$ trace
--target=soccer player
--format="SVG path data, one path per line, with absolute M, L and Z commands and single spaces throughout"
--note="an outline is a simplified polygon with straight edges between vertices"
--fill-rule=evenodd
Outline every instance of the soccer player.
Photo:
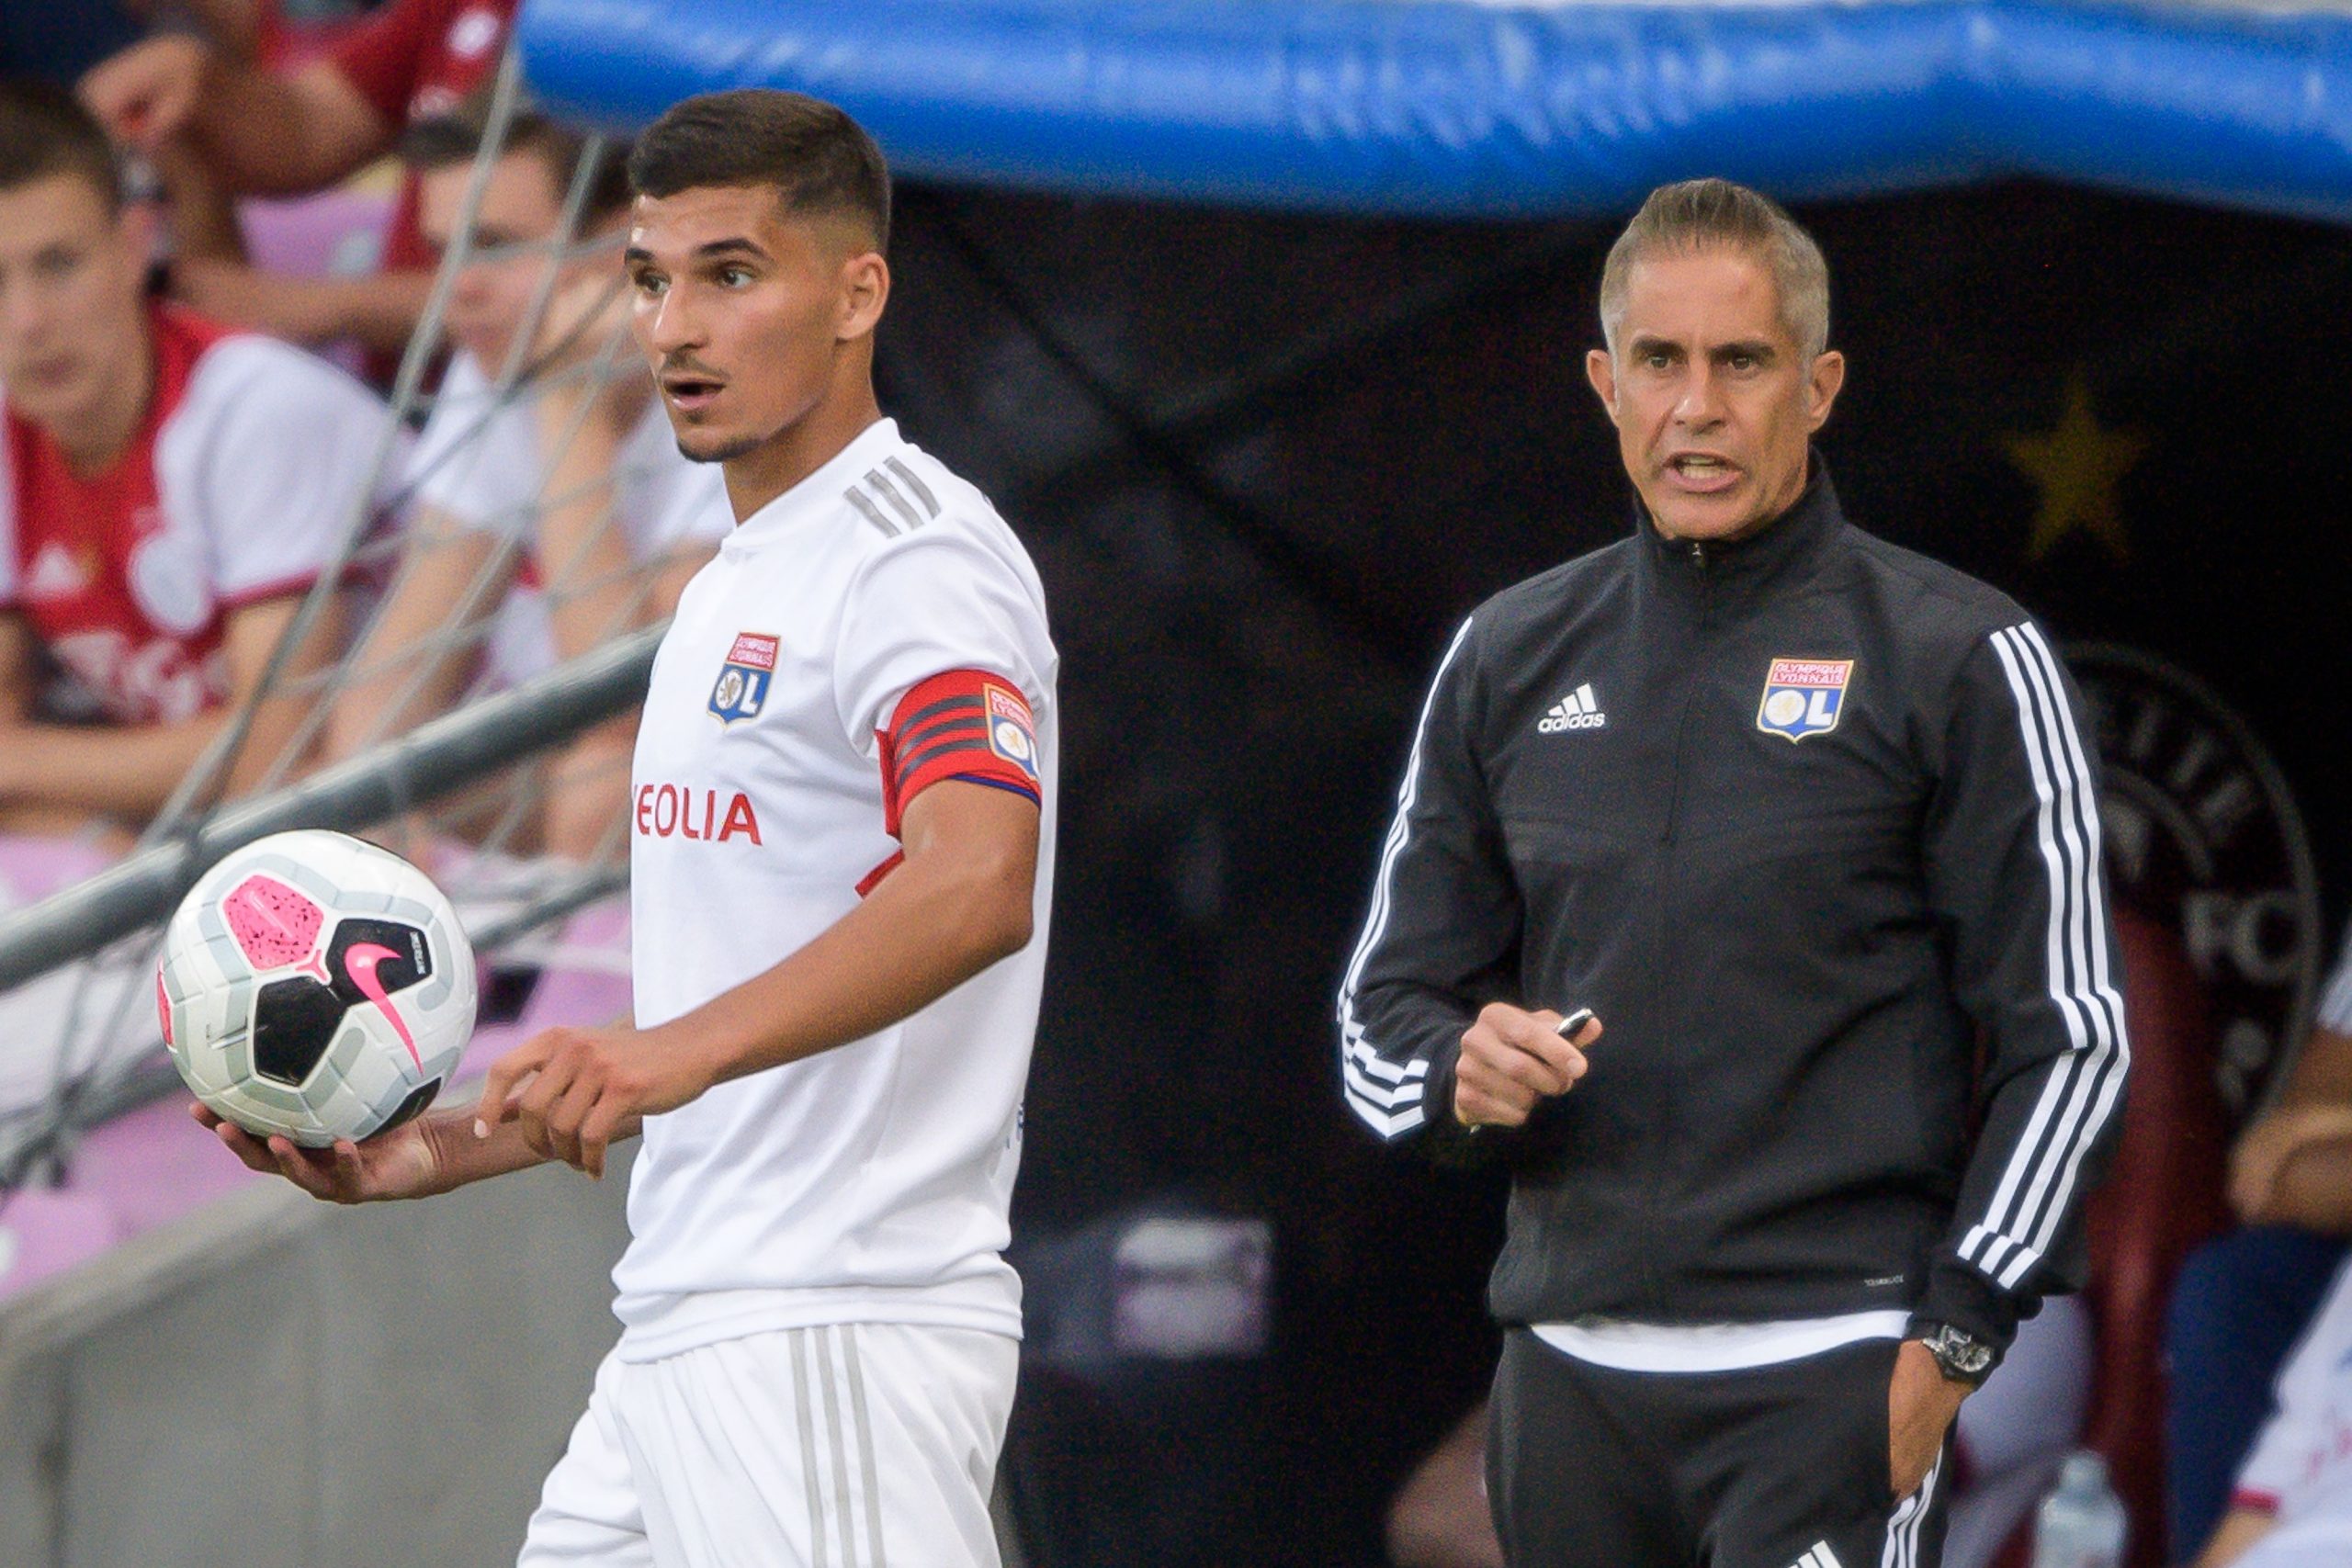
M 1850 526 L 1811 444 L 1844 381 L 1844 358 L 1828 348 L 1828 271 L 1814 241 L 1765 197 L 1721 180 L 1656 190 L 1610 253 L 1600 288 L 1605 344 L 1587 359 L 1638 501 L 1629 537 L 1510 589 L 1476 610 L 1452 640 L 1423 710 L 1371 908 L 1338 1003 L 1346 1101 L 1376 1132 L 1508 1164 L 1515 1185 L 1488 1304 L 1508 1331 L 1493 1393 L 1492 1505 L 1508 1559 L 1519 1568 L 1707 1561 L 1721 1568 L 1934 1567 L 1941 1547 L 1940 1459 L 1954 1416 L 2044 1296 L 2081 1282 L 2081 1203 L 2116 1128 L 2128 1049 L 2099 852 L 2098 798 L 2077 696 L 2040 627 L 2000 592 Z M 1606 1018 L 1560 1038 L 1564 1011 L 1589 1007 Z
M 881 418 L 871 384 L 872 337 L 888 296 L 888 178 L 873 141 L 840 110 L 800 96 L 749 89 L 686 100 L 649 129 L 632 153 L 634 324 L 683 451 L 722 467 L 737 527 L 686 591 L 655 664 L 637 741 L 631 822 L 635 1023 L 547 1032 L 495 1064 L 480 1111 L 432 1113 L 385 1136 L 314 1154 L 254 1139 L 200 1111 L 245 1162 L 342 1201 L 424 1195 L 555 1157 L 600 1174 L 611 1142 L 643 1128 L 628 1202 L 633 1241 L 615 1273 L 624 1329 L 530 1526 L 524 1564 L 995 1563 L 986 1500 L 1014 1389 L 1019 1282 L 1001 1256 L 1021 1141 L 1020 1102 L 1041 989 L 1055 814 L 1056 660 L 1036 573 L 987 500 Z
M 600 358 L 628 306 L 619 254 L 631 200 L 619 152 L 608 150 L 592 174 L 580 238 L 611 246 L 562 263 L 537 343 L 524 355 L 528 379 L 503 391 L 495 385 L 549 265 L 543 249 L 560 231 L 564 197 L 584 149 L 582 137 L 531 110 L 512 120 L 474 216 L 477 254 L 454 279 L 447 320 L 456 351 L 408 468 L 414 503 L 401 564 L 333 716 L 328 752 L 347 756 L 447 708 L 480 666 L 493 684 L 517 684 L 631 626 L 669 616 L 684 586 L 734 524 L 719 473 L 683 457 L 650 379 L 634 362 L 605 367 Z M 624 818 L 633 724 L 623 718 L 582 735 L 554 760 L 536 829 L 542 848 L 573 861 L 592 858 Z M 451 239 L 484 129 L 477 113 L 421 121 L 403 141 L 404 156 L 419 175 L 424 228 L 437 252 Z M 449 636 L 472 622 L 484 648 Z
M 0 89 L 0 385 L 5 385 L 5 452 L 0 452 L 0 820 L 20 829 L 66 830 L 99 819 L 136 826 L 160 808 L 256 684 L 299 604 L 358 515 L 387 414 L 373 395 L 334 368 L 270 337 L 229 330 L 147 299 L 144 282 L 151 220 L 125 202 L 109 143 L 95 121 L 62 90 L 21 84 Z M 232 779 L 242 784 L 273 762 L 300 725 L 299 699 L 272 698 L 262 706 Z M 327 615 L 286 667 L 288 679 L 319 668 L 332 655 L 339 627 Z

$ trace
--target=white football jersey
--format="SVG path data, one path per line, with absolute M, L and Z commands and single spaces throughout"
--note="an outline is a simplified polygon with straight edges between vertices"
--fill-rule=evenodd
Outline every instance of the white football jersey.
M 454 356 L 407 468 L 413 501 L 440 511 L 466 530 L 519 543 L 519 558 L 514 582 L 497 611 L 485 650 L 494 680 L 503 686 L 519 683 L 555 665 L 558 655 L 539 567 L 528 537 L 546 498 L 546 472 L 532 392 L 527 387 L 500 394 L 472 355 Z M 733 521 L 718 466 L 695 464 L 679 454 L 667 415 L 655 399 L 631 428 L 614 457 L 610 525 L 619 529 L 631 560 L 641 565 L 685 544 L 712 547 L 730 531 Z
M 181 722 L 226 701 L 232 683 L 224 643 L 229 617 L 241 607 L 309 589 L 374 496 L 367 492 L 389 415 L 374 395 L 334 367 L 276 339 L 209 322 L 174 306 L 151 306 L 147 325 L 155 358 L 153 397 L 139 432 L 102 472 L 78 473 L 52 436 L 0 401 L 0 609 L 18 610 L 63 677 L 45 695 L 58 716 L 140 724 Z
M 1042 814 L 1033 942 L 893 1028 L 814 1056 L 720 1085 L 675 1112 L 649 1118 L 628 1196 L 632 1245 L 615 1269 L 623 1359 L 643 1360 L 753 1332 L 825 1323 L 895 1321 L 1019 1335 L 1019 1280 L 1001 1257 L 1021 1143 L 1021 1105 L 1045 971 L 1056 817 L 1057 668 L 1039 580 L 1022 546 L 983 495 L 908 442 L 887 419 L 868 428 L 823 468 L 740 525 L 686 589 L 657 657 L 636 743 L 632 801 L 633 967 L 637 1024 L 655 1027 L 772 967 L 842 919 L 899 848 L 887 829 L 884 730 L 912 689 L 944 671 L 978 671 L 1018 688 L 1034 727 L 1006 739 L 1036 785 Z

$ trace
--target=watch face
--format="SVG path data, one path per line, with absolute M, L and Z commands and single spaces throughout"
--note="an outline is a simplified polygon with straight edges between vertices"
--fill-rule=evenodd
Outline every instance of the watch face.
M 1980 1378 L 1988 1371 L 1994 1359 L 1990 1347 L 1954 1328 L 1945 1325 L 1926 1341 L 1938 1361 L 1948 1371 L 1963 1378 Z

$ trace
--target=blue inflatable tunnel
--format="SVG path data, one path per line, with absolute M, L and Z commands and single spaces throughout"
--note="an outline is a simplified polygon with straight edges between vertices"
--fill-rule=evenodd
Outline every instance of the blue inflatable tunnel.
M 1796 201 L 2022 175 L 2342 222 L 2352 220 L 2352 18 L 2314 13 L 1953 0 L 1883 4 L 1521 6 L 1442 0 L 875 0 L 851 6 L 801 0 L 527 0 L 518 29 L 529 82 L 545 101 L 611 127 L 639 126 L 681 96 L 734 85 L 790 86 L 842 102 L 874 130 L 901 171 L 922 176 L 1058 191 L 1385 214 L 1528 218 L 1620 210 L 1662 179 L 1724 173 Z

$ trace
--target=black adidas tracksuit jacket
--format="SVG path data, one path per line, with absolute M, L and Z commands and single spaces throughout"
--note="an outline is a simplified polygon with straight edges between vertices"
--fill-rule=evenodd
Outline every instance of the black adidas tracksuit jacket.
M 1491 1309 L 1507 1325 L 1605 1317 L 1661 1324 L 1785 1320 L 1899 1306 L 2004 1346 L 2041 1294 L 2080 1283 L 2082 1201 L 2120 1120 L 2127 1055 L 2118 964 L 2099 863 L 2093 748 L 2075 690 L 2041 630 L 2003 593 L 1849 526 L 1819 466 L 1797 507 L 1753 538 L 1728 546 L 1674 545 L 1651 529 L 1517 585 L 1479 607 L 1451 642 L 1423 710 L 1364 931 L 1340 995 L 1345 1098 L 1375 1131 L 1502 1156 L 1514 1172 L 1507 1242 L 1490 1281 Z M 1584 1080 L 1519 1129 L 1466 1135 L 1451 1112 L 1458 1039 L 1486 1000 L 1594 1010 L 1608 1026 Z

